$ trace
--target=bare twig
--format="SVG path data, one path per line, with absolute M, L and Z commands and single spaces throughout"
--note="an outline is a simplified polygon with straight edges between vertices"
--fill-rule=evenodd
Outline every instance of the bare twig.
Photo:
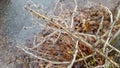
M 83 57 L 85 57 L 80 48 L 79 47 L 80 54 L 81 52 L 82 58 L 83 58 L 87 68 L 88 68 L 88 65 L 85 58 Z
M 61 35 L 61 32 L 59 32 L 58 37 L 55 39 L 54 44 L 55 44 Z
M 117 22 L 120 18 L 120 10 L 119 8 L 116 18 Z
M 113 15 L 109 8 L 106 7 L 102 5 L 100 6 L 103 7 L 105 9 L 107 9 L 105 10 L 109 13 L 110 17 L 110 22 L 112 25 L 113 21 Z
M 60 0 L 57 0 L 57 1 L 54 8 L 53 7 L 53 11 L 54 13 L 57 7 L 59 3 L 60 5 Z
M 22 50 L 26 53 L 33 57 L 34 57 L 41 60 L 55 64 L 66 64 L 70 62 L 61 62 L 51 61 L 49 60 L 36 55 L 28 51 L 24 48 L 22 48 L 22 47 L 18 45 L 17 48 L 21 49 Z
M 120 50 L 117 49 L 108 43 L 106 43 L 109 47 L 116 51 L 120 54 Z M 102 39 L 102 40 L 105 44 L 106 41 Z
M 49 62 L 53 64 L 65 64 L 72 63 L 69 61 L 61 61 L 63 62 L 51 61 L 49 60 L 36 55 L 27 50 L 29 48 L 23 47 L 22 46 L 24 45 L 22 45 L 18 44 L 20 45 L 15 46 L 20 49 L 29 55 L 33 57 L 44 61 Z M 77 60 L 74 61 L 77 62 L 84 60 L 84 58 L 86 59 L 91 57 L 95 55 L 93 54 L 95 53 L 91 54 L 87 56 L 83 58 L 81 58 Z
M 110 63 L 106 58 L 105 61 L 104 68 L 108 68 L 110 64 Z M 108 48 L 106 48 L 106 51 L 105 56 L 108 56 Z
M 96 36 L 94 35 L 84 33 L 74 32 L 72 32 L 76 35 L 82 35 L 80 36 L 84 35 L 82 36 L 88 36 L 92 37 L 96 39 Z
M 73 65 L 76 59 L 76 58 L 78 51 L 78 45 L 79 41 L 77 39 L 74 52 L 73 57 L 73 58 L 70 64 L 67 68 L 72 68 Z
M 110 22 L 111 26 L 109 30 L 108 29 L 109 34 L 108 32 L 108 37 L 105 44 L 104 45 L 103 52 L 105 52 L 105 49 L 107 45 L 106 45 L 109 41 L 110 40 L 111 32 L 113 27 L 116 22 L 115 20 L 113 23 L 113 16 L 111 11 L 106 7 L 102 5 L 100 5 L 104 8 L 105 8 L 108 13 L 109 13 L 110 17 Z
M 91 57 L 95 55 L 95 53 L 93 53 L 89 55 L 79 59 L 74 62 L 78 62 L 86 59 Z
M 109 31 L 107 40 L 106 41 L 104 45 L 103 52 L 105 52 L 105 49 L 107 45 L 105 44 L 109 43 L 109 42 L 111 35 L 112 30 L 116 22 L 115 20 L 110 27 L 111 28 L 107 31 Z
M 75 6 L 74 10 L 71 17 L 71 28 L 73 28 L 74 18 L 75 14 L 77 11 L 77 6 L 78 8 L 77 1 L 78 0 L 74 0 Z
M 35 44 L 33 48 L 32 46 L 32 49 L 36 48 L 44 43 L 47 39 L 59 31 L 54 31 L 54 32 L 50 34 L 43 39 L 43 41 L 42 41 L 36 45 Z
M 116 41 L 117 43 L 117 41 L 120 37 L 120 29 L 118 29 L 118 30 L 112 38 L 111 38 L 110 42 L 111 44 L 115 44 Z
M 61 11 L 60 10 L 59 17 L 61 15 L 63 11 L 63 7 L 62 3 L 60 3 L 60 7 Z
M 103 26 L 103 24 L 104 16 L 103 16 L 99 25 L 99 27 L 96 34 L 97 36 L 98 34 L 99 33 Z
M 105 65 L 101 65 L 94 67 L 95 68 L 103 68 L 104 66 Z

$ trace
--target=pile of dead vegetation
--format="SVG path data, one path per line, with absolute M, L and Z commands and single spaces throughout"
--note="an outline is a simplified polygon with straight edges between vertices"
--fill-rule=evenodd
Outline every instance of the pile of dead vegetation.
M 101 5 L 96 5 L 92 6 L 89 8 L 79 9 L 77 5 L 75 5 L 75 7 L 73 11 L 68 11 L 68 9 L 63 9 L 59 15 L 55 16 L 54 15 L 50 17 L 46 15 L 43 15 L 38 12 L 34 10 L 28 6 L 26 8 L 35 18 L 40 19 L 43 21 L 44 21 L 44 23 L 40 23 L 40 22 L 36 20 L 35 23 L 36 24 L 43 28 L 43 29 L 39 34 L 35 35 L 34 39 L 32 42 L 32 44 L 21 46 L 16 46 L 26 54 L 29 55 L 26 61 L 23 62 L 25 66 L 29 67 L 38 68 L 64 68 L 68 67 L 69 68 L 91 68 L 95 67 L 96 68 L 105 67 L 109 68 L 120 67 L 119 63 L 116 62 L 114 58 L 116 53 L 117 54 L 120 55 L 120 50 L 116 49 L 113 45 L 115 40 L 114 40 L 117 36 L 116 34 L 118 33 L 120 26 L 120 22 L 119 17 L 113 18 L 112 12 L 106 7 L 105 7 Z M 113 52 L 114 50 L 115 54 Z M 24 57 L 23 57 L 24 59 L 26 58 Z M 26 62 L 26 66 L 25 64 Z

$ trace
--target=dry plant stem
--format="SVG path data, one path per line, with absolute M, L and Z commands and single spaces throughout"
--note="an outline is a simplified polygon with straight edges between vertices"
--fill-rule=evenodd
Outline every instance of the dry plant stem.
M 95 43 L 94 45 L 97 46 L 100 42 L 102 40 L 98 39 Z
M 58 0 L 53 10 L 54 13 L 55 11 L 58 7 L 56 6 L 60 5 L 60 13 L 57 15 L 60 16 L 63 11 L 62 6 L 62 2 L 61 4 L 60 0 Z
M 48 62 L 54 64 L 65 64 L 72 63 L 69 61 L 65 61 L 67 62 L 63 61 L 61 62 L 51 61 L 46 59 L 36 55 L 28 51 L 27 48 L 21 46 L 24 46 L 19 44 L 18 46 L 15 46 L 20 49 L 29 55 L 35 58 Z M 83 58 L 77 59 L 79 60 L 75 60 L 75 62 L 78 62 L 84 60 L 84 58 L 86 59 L 91 57 L 95 55 L 94 53 L 90 55 L 89 55 Z
M 118 35 L 119 37 L 120 33 L 120 29 L 118 29 L 118 30 L 115 34 L 110 41 L 111 42 L 117 38 Z
M 22 46 L 18 46 L 16 47 L 22 50 L 26 53 L 33 57 L 34 57 L 41 60 L 55 64 L 66 64 L 70 62 L 59 62 L 51 61 L 41 57 L 34 54 L 30 52 L 24 48 L 20 47 Z
M 61 10 L 58 16 L 60 16 L 61 15 L 63 11 L 62 7 L 62 3 L 60 3 L 60 8 Z
M 101 52 L 100 53 L 98 49 L 95 49 L 95 50 L 98 54 L 98 51 L 100 55 L 104 57 L 104 58 L 108 60 L 117 67 L 119 68 L 120 66 L 115 62 L 108 57 L 106 56 Z
M 115 49 L 111 49 L 108 51 L 109 53 L 113 51 Z
M 110 32 L 108 31 L 107 31 L 100 37 L 103 38 L 106 36 L 108 36 L 106 35 Z
M 34 45 L 34 47 L 32 49 L 36 48 L 43 44 L 47 39 L 53 35 L 58 32 L 58 31 L 59 30 L 55 31 L 44 38 L 43 41 L 42 41 L 36 45 Z
M 25 47 L 26 50 L 34 52 L 38 54 L 49 56 L 51 56 L 49 54 L 36 51 L 31 49 L 32 48 Z
M 59 32 L 58 37 L 55 39 L 54 44 L 55 44 L 61 35 L 61 32 Z
M 107 59 L 113 64 L 117 67 L 119 67 L 119 66 L 116 62 L 112 61 L 109 57 L 107 57 L 101 52 L 97 49 L 92 46 L 92 45 L 85 41 L 80 37 L 78 37 L 70 32 L 64 27 L 63 26 L 56 22 L 55 24 L 60 27 L 64 29 L 68 34 L 69 35 L 72 37 L 74 38 L 72 39 L 77 39 L 86 44 L 86 46 L 87 46 L 94 50 L 106 59 Z
M 103 48 L 103 52 L 104 54 L 107 44 L 107 42 L 108 44 L 111 36 L 111 34 L 112 30 L 116 22 L 115 20 L 111 25 L 109 30 L 107 31 L 109 31 L 107 40 L 106 41 Z
M 52 56 L 49 54 L 38 51 L 33 50 L 30 48 L 25 47 L 25 49 L 32 53 L 33 51 L 33 54 L 38 54 L 44 56 L 42 55 L 47 56 Z M 53 56 L 56 57 L 58 56 Z
M 35 19 L 33 17 L 33 20 L 35 24 L 36 25 L 37 25 L 44 28 L 47 26 L 45 25 L 44 25 L 39 22 Z
M 96 35 L 98 35 L 98 34 L 102 28 L 103 26 L 104 15 L 102 18 L 98 29 Z
M 105 45 L 109 42 L 111 33 L 113 27 L 116 22 L 114 21 L 113 23 L 113 16 L 111 11 L 106 7 L 102 5 L 100 6 L 104 8 L 105 8 L 108 13 L 109 13 L 110 17 L 110 23 L 111 25 L 110 30 L 107 31 L 109 31 L 107 40 L 106 41 L 103 48 L 103 54 L 105 51 L 105 49 L 107 45 Z
M 110 22 L 112 25 L 113 21 L 113 15 L 109 8 L 105 7 L 106 6 L 101 5 L 101 7 L 105 8 L 108 13 L 109 13 L 110 17 Z
M 112 47 L 112 50 L 114 50 L 120 54 L 120 50 L 119 50 L 114 47 L 108 42 L 106 43 L 107 42 L 103 39 L 102 38 L 106 35 L 102 36 L 101 40 L 102 42 L 107 44 L 111 49 Z M 98 44 L 100 40 L 99 40 L 94 44 L 97 45 Z M 97 37 L 96 36 L 96 38 L 97 38 Z
M 120 36 L 120 29 L 118 29 L 118 30 L 110 41 L 110 43 L 113 41 L 117 41 L 117 37 L 118 39 Z
M 36 40 L 37 36 L 36 35 L 34 36 L 33 45 L 36 45 Z
M 110 63 L 106 58 L 105 61 L 104 68 L 108 68 L 110 64 Z M 108 56 L 108 51 L 109 51 L 107 47 L 106 50 L 105 56 Z
M 111 50 L 114 50 L 120 54 L 120 50 L 119 50 L 114 47 L 108 42 L 107 43 L 107 45 L 111 48 L 113 49 Z M 100 42 L 98 41 L 102 41 L 104 44 L 106 41 L 103 39 L 102 39 L 106 34 L 107 36 L 108 31 L 104 36 L 101 37 L 101 39 L 96 41 L 95 45 L 96 45 Z M 98 38 L 96 36 L 93 37 Z M 120 31 L 120 30 L 119 29 L 119 31 Z
M 104 65 L 100 65 L 95 67 L 93 68 L 104 68 Z
M 38 6 L 31 0 L 28 1 L 31 3 L 32 3 L 32 5 L 36 8 L 38 8 Z
M 117 49 L 108 43 L 107 44 L 108 46 L 120 54 L 120 50 Z M 105 40 L 101 39 L 103 40 L 101 41 L 105 43 Z
M 60 2 L 60 0 L 57 0 L 57 4 L 56 2 L 54 9 L 53 7 L 53 12 L 55 12 L 55 10 Z
M 60 29 L 55 28 L 48 26 L 47 27 L 48 29 L 57 30 L 60 32 L 65 33 L 66 33 L 66 32 Z M 46 28 L 46 25 L 44 25 L 38 22 L 39 21 L 34 21 L 35 24 L 41 27 Z
M 78 61 L 86 60 L 86 59 L 91 57 L 95 55 L 95 53 L 93 53 L 89 55 L 82 58 L 76 60 L 75 62 L 80 62 Z
M 107 41 L 107 45 L 111 48 L 113 49 L 111 50 L 114 50 L 120 54 L 120 50 L 119 50 L 114 47 L 108 42 Z M 102 38 L 105 36 L 109 33 L 108 31 L 103 35 L 101 36 L 101 40 L 104 44 L 106 41 Z M 94 44 L 97 45 L 98 44 L 100 40 L 99 40 Z M 98 38 L 96 36 L 93 37 Z M 120 31 L 120 30 L 119 29 L 119 31 Z M 114 40 L 114 39 L 113 38 L 113 40 Z M 110 42 L 111 42 L 111 41 L 110 40 Z
M 90 44 L 82 39 L 83 38 L 78 37 L 70 32 L 69 30 L 64 27 L 56 21 L 54 21 L 52 20 L 52 22 L 56 22 L 54 24 L 59 27 L 60 27 L 68 33 L 68 35 L 70 35 L 73 39 L 77 40 L 75 39 L 82 41 L 80 42 L 87 44 L 85 45 L 91 48 L 101 55 L 106 59 L 107 59 L 113 64 L 117 67 L 119 67 L 119 66 L 116 62 L 112 61 L 109 57 L 107 57 L 101 52 L 97 49 L 95 48 Z M 30 12 L 31 12 L 38 17 L 51 22 L 51 20 L 51 19 L 48 18 L 33 10 L 30 10 Z
M 95 59 L 95 56 L 92 56 L 92 57 L 94 60 L 95 61 L 99 63 L 99 61 Z
M 76 35 L 86 36 L 91 37 L 92 37 L 96 39 L 96 36 L 94 35 L 84 33 L 74 32 L 72 32 Z
M 92 46 L 92 45 L 85 41 L 80 37 L 77 37 L 77 36 L 73 34 L 64 27 L 58 23 L 56 21 L 55 25 L 60 27 L 64 29 L 68 34 L 69 35 L 74 39 L 77 39 L 86 44 L 86 46 L 87 46 L 94 50 L 101 55 L 106 59 L 108 60 L 117 67 L 119 67 L 119 66 L 116 62 L 112 61 L 109 57 L 107 57 L 101 52 L 97 49 Z
M 120 10 L 119 8 L 116 18 L 117 22 L 120 18 Z
M 67 29 L 69 27 L 66 21 L 64 21 L 64 23 Z
M 78 0 L 74 0 L 75 6 L 74 10 L 71 17 L 71 28 L 73 28 L 74 18 L 75 14 L 77 11 L 77 6 L 78 8 L 77 1 Z
M 78 49 L 78 43 L 79 41 L 77 39 L 74 52 L 73 57 L 73 58 L 70 64 L 67 68 L 72 68 L 73 65 L 76 59 L 76 58 L 78 51 L 79 47 Z
M 50 68 L 52 65 L 52 63 L 48 63 L 46 67 L 45 65 L 45 68 Z
M 81 52 L 82 57 L 84 60 L 86 67 L 88 68 L 88 65 L 84 57 L 85 57 L 81 50 L 80 49 L 79 47 L 80 54 Z
M 109 13 L 110 17 L 110 22 L 112 25 L 113 21 L 113 16 L 111 11 L 106 7 L 102 5 L 100 6 L 104 8 L 105 8 L 108 13 Z M 105 34 L 102 36 L 106 36 L 106 34 L 108 34 L 109 31 L 105 32 Z M 107 42 L 108 42 L 108 41 L 107 40 Z
M 46 25 L 44 25 L 38 22 L 39 21 L 34 21 L 35 24 L 41 27 L 46 28 L 46 27 Z M 61 32 L 66 33 L 65 31 L 55 28 L 48 26 L 47 27 L 48 28 L 53 30 L 57 30 Z

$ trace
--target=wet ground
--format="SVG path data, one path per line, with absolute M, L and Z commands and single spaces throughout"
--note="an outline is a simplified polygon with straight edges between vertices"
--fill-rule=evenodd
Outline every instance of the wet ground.
M 0 0 L 0 68 L 6 68 L 8 66 L 10 68 L 14 68 L 10 66 L 12 66 L 12 64 L 10 65 L 7 63 L 6 63 L 9 59 L 8 55 L 10 55 L 11 58 L 12 56 L 12 50 L 10 48 L 14 45 L 15 45 L 16 42 L 20 42 L 24 43 L 26 39 L 30 38 L 35 33 L 40 31 L 40 27 L 26 30 L 23 29 L 24 26 L 28 27 L 33 25 L 30 14 L 25 10 L 23 9 L 24 5 L 29 1 L 27 0 Z M 114 9 L 118 4 L 118 3 L 120 0 L 103 0 L 105 1 L 98 0 L 100 1 L 96 0 L 91 0 L 96 3 L 101 3 L 106 6 L 113 10 L 114 10 Z M 44 5 L 45 7 L 45 9 L 49 10 L 49 11 L 53 9 L 54 3 L 58 1 L 56 0 L 52 1 L 54 0 L 49 1 L 45 0 L 34 0 L 35 3 Z M 79 5 L 82 6 L 87 3 L 87 0 L 79 0 Z

